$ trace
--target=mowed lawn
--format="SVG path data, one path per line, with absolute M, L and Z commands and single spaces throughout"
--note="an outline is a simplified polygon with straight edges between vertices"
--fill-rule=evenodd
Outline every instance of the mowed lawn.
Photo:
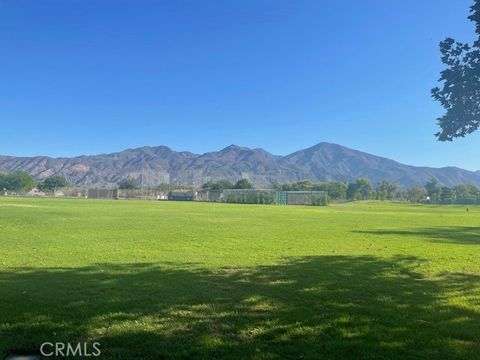
M 314 207 L 211 204 L 207 203 L 6 198 L 0 197 L 0 358 L 14 351 L 37 351 L 42 342 L 101 342 L 102 359 L 208 359 L 213 358 L 274 359 L 480 359 L 480 207 L 438 206 L 367 202 Z

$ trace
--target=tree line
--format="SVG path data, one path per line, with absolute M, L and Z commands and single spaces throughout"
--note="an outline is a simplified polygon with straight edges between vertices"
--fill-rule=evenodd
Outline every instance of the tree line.
M 235 184 L 226 179 L 222 179 L 215 182 L 213 181 L 208 181 L 202 185 L 202 189 L 214 190 L 237 189 L 253 189 L 255 185 L 247 179 L 241 178 Z M 193 190 L 193 187 L 188 185 L 175 185 L 162 183 L 153 187 L 155 189 L 165 191 L 169 191 L 179 189 L 189 189 Z M 118 185 L 119 189 L 130 190 L 140 189 L 136 180 L 132 178 L 128 178 L 121 181 Z
M 241 178 L 243 179 L 240 179 L 234 184 L 228 180 L 224 179 L 220 180 L 216 182 L 210 181 L 207 182 L 202 185 L 202 189 L 215 190 L 238 189 L 254 189 L 254 184 L 252 183 L 247 179 Z
M 348 183 L 343 181 L 315 183 L 309 180 L 304 180 L 291 183 L 279 184 L 274 185 L 274 189 L 278 191 L 324 191 L 327 193 L 329 200 L 338 201 L 371 200 L 391 200 L 418 203 L 422 202 L 426 203 L 447 204 L 455 203 L 460 204 L 471 204 L 480 203 L 480 188 L 471 184 L 462 184 L 452 187 L 442 186 L 434 177 L 423 186 L 415 186 L 407 188 L 403 188 L 399 185 L 389 180 L 383 180 L 379 182 L 374 186 L 370 180 L 366 178 L 359 178 L 354 181 Z M 253 189 L 254 185 L 246 179 L 241 179 L 235 184 L 225 179 L 214 182 L 210 181 L 201 186 L 204 189 L 213 190 L 236 189 Z
M 54 176 L 47 178 L 42 181 L 38 182 L 30 175 L 24 172 L 13 172 L 4 174 L 0 173 L 0 189 L 4 192 L 25 193 L 30 191 L 35 188 L 43 192 L 50 193 L 62 188 L 69 187 L 70 185 L 64 177 L 60 176 Z
M 368 178 L 359 178 L 352 182 L 329 182 L 315 183 L 309 180 L 304 180 L 291 183 L 273 185 L 276 191 L 326 191 L 329 200 L 340 201 L 365 200 L 387 200 L 406 201 L 414 203 L 425 202 L 439 204 L 480 204 L 480 188 L 471 184 L 462 184 L 451 187 L 443 186 L 434 177 L 423 186 L 415 186 L 408 188 L 402 188 L 397 184 L 388 180 L 382 180 L 374 186 Z M 53 176 L 38 182 L 30 175 L 24 172 L 13 172 L 4 174 L 0 173 L 0 191 L 6 192 L 25 193 L 35 188 L 46 193 L 51 193 L 59 189 L 69 187 L 68 181 L 63 176 Z M 202 185 L 202 189 L 214 190 L 237 189 L 254 189 L 254 184 L 246 179 L 240 179 L 235 184 L 226 179 L 215 181 L 209 181 Z M 120 188 L 128 189 L 137 188 L 135 180 L 127 179 L 120 183 Z
M 425 203 L 448 204 L 471 204 L 480 203 L 480 190 L 477 186 L 470 184 L 462 184 L 452 187 L 442 186 L 434 177 L 423 186 L 415 186 L 408 188 L 402 188 L 397 184 L 388 180 L 383 180 L 373 186 L 370 180 L 365 178 L 360 178 L 353 182 L 339 182 L 317 183 L 307 180 L 278 185 L 274 186 L 276 190 L 285 191 L 326 191 L 330 199 L 335 201 L 370 200 L 387 200 L 406 201 L 414 203 L 427 202 Z

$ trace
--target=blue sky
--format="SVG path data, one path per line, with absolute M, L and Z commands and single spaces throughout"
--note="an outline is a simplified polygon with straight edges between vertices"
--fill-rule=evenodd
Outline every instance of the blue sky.
M 146 145 L 167 145 L 177 150 L 188 150 L 196 153 L 217 150 L 233 143 L 251 147 L 261 147 L 275 154 L 286 154 L 322 141 L 333 142 L 414 165 L 443 166 L 451 165 L 480 171 L 480 133 L 451 143 L 440 143 L 435 140 L 436 120 L 443 110 L 430 98 L 430 90 L 435 84 L 442 66 L 439 59 L 438 42 L 449 35 L 465 42 L 474 38 L 473 24 L 466 20 L 472 0 L 381 0 L 305 1 L 259 0 L 190 1 L 100 0 L 0 0 L 0 123 L 1 127 L 0 154 L 68 156 L 111 152 Z

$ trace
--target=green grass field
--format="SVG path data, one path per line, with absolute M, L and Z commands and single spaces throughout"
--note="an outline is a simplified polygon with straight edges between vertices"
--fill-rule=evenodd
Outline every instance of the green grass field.
M 155 202 L 0 198 L 0 358 L 13 351 L 36 351 L 43 342 L 100 341 L 103 358 L 122 359 L 202 358 L 307 359 L 329 358 L 340 359 L 480 359 L 480 208 L 456 206 L 411 205 L 373 202 L 314 207 L 239 205 L 178 202 Z

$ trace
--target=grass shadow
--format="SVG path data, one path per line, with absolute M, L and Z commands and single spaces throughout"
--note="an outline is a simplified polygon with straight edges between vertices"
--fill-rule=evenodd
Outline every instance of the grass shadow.
M 470 245 L 480 245 L 480 227 L 462 226 L 452 226 L 450 227 L 420 228 L 408 230 L 394 230 L 388 229 L 364 231 L 354 231 L 357 233 L 393 236 L 398 236 L 421 237 L 427 239 L 432 242 L 441 243 L 446 243 Z
M 398 257 L 388 260 L 367 256 L 315 256 L 287 262 L 277 265 L 242 269 L 196 270 L 190 266 L 176 267 L 154 264 L 103 264 L 75 269 L 61 268 L 42 269 L 22 268 L 0 273 L 0 357 L 13 350 L 34 349 L 46 341 L 100 341 L 103 359 L 174 359 L 249 358 L 268 359 L 285 358 L 392 359 L 403 358 L 474 359 L 480 349 L 480 314 L 465 303 L 456 305 L 447 299 L 451 296 L 461 294 L 466 299 L 479 298 L 480 275 L 446 274 L 428 280 L 412 269 L 420 260 L 414 257 Z

